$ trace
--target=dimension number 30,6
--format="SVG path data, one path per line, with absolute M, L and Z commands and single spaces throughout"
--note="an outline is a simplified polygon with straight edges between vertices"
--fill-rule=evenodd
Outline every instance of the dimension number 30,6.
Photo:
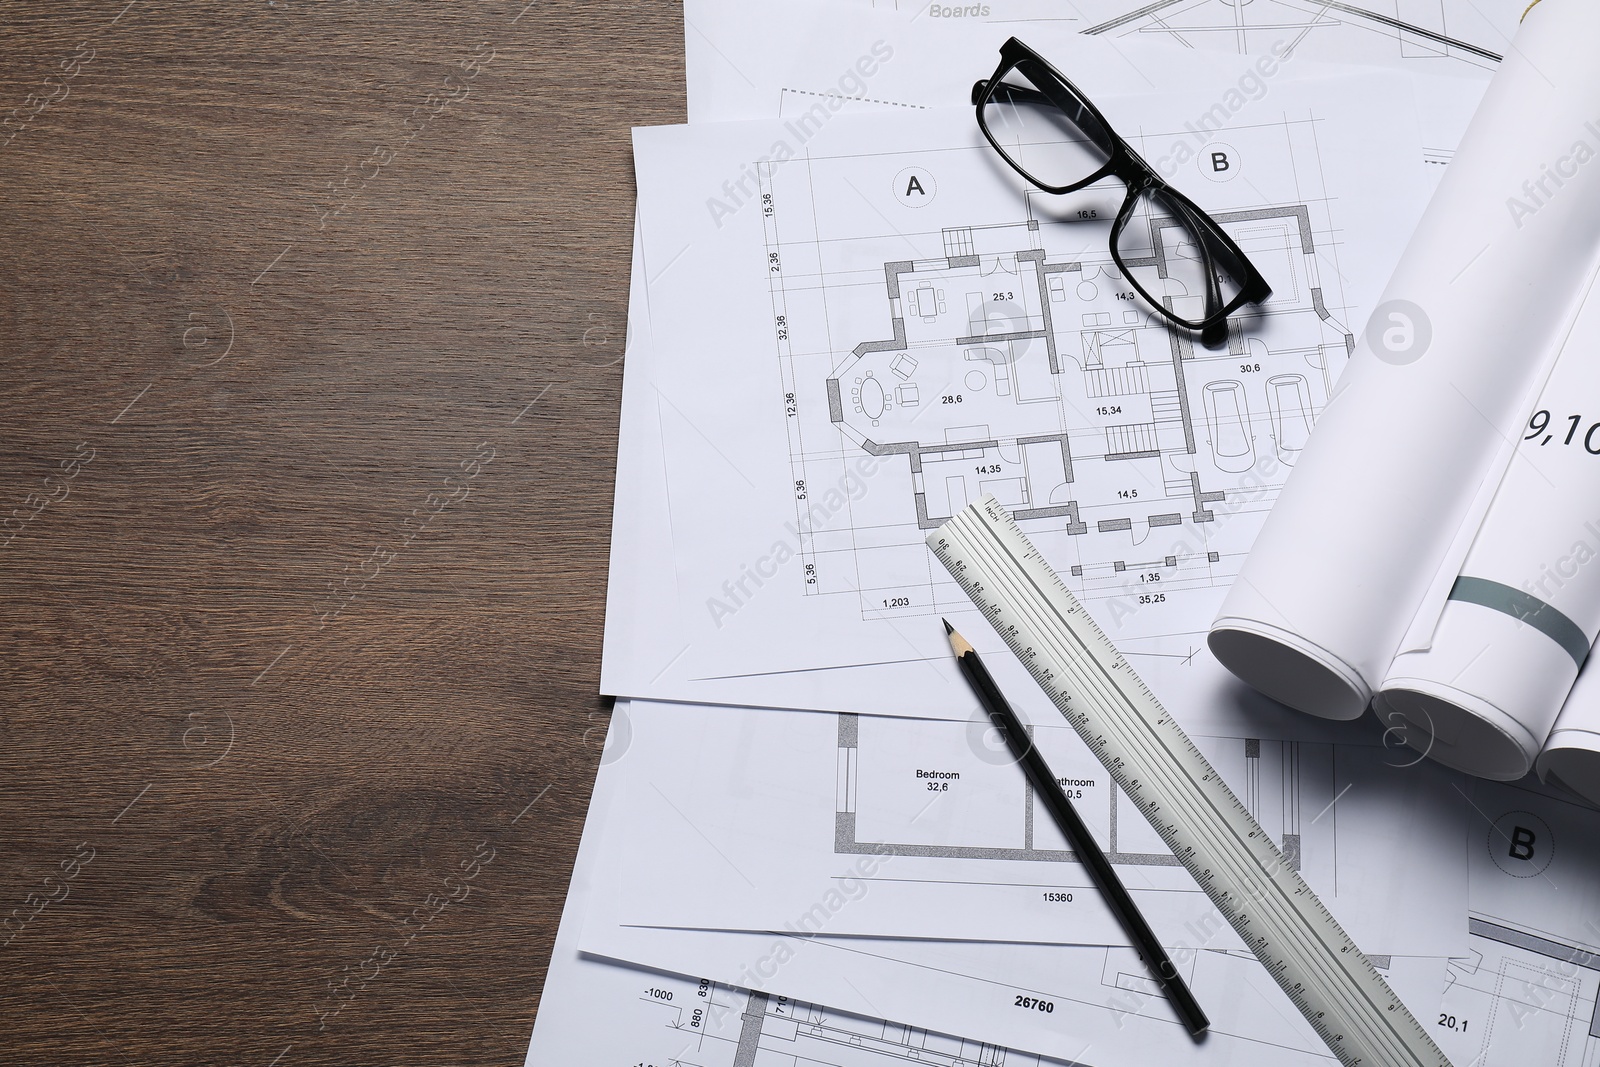
M 1014 1006 L 1035 1010 L 1046 1013 L 1053 1013 L 1054 1005 L 1053 1001 L 1020 995 L 1016 995 Z

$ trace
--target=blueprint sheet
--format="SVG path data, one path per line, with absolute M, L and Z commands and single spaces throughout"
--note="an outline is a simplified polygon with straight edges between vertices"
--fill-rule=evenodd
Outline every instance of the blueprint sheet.
M 1426 1019 L 1445 1052 L 1461 1067 L 1594 1067 L 1600 1060 L 1600 837 L 1600 813 L 1546 793 L 1529 781 L 1528 789 L 1473 779 L 1469 791 L 1474 810 L 1471 838 L 1470 952 L 1452 963 L 1441 1010 Z
M 671 411 L 670 404 L 656 389 L 653 374 L 649 293 L 643 281 L 650 275 L 636 224 L 630 292 L 611 555 L 606 614 L 608 662 L 613 662 L 611 649 L 650 648 L 658 641 L 657 617 L 639 606 L 675 602 L 682 595 L 669 553 L 673 538 L 662 426 L 663 410 Z M 1316 736 L 1326 732 L 1241 684 L 1208 654 L 1199 638 L 1192 655 L 1180 664 L 1185 706 L 1204 722 L 1216 721 L 1270 738 Z M 784 679 L 790 701 L 800 706 L 830 698 L 840 684 L 858 684 L 862 672 L 854 667 L 794 674 Z M 882 664 L 872 668 L 874 684 L 893 690 L 917 681 L 927 668 L 920 662 Z M 1149 664 L 1159 672 L 1171 668 L 1168 660 L 1156 659 Z M 597 360 L 595 366 L 610 365 L 617 357 Z M 1017 669 L 1019 681 L 1027 676 Z
M 1268 109 L 1275 85 L 1348 71 L 1348 62 L 1388 65 L 1410 76 L 1419 111 L 1424 162 L 1435 181 L 1454 150 L 1486 86 L 1495 64 L 1473 50 L 1401 56 L 1393 38 L 1364 31 L 1334 49 L 1334 8 L 1315 17 L 1313 9 L 1240 38 L 1168 33 L 1087 34 L 1082 19 L 1058 17 L 1071 6 L 1058 4 L 1052 18 L 1007 18 L 1008 4 L 990 5 L 990 17 L 945 17 L 932 12 L 968 9 L 946 6 L 891 9 L 845 0 L 775 3 L 744 0 L 687 0 L 685 7 L 686 63 L 690 122 L 727 121 L 796 114 L 829 97 L 844 97 L 851 108 L 884 109 L 969 105 L 972 82 L 992 72 L 1000 44 L 1015 34 L 1048 58 L 1094 100 L 1110 94 L 1169 91 L 1190 103 L 1197 126 L 1215 108 L 1233 112 Z M 1252 18 L 1271 5 L 1256 0 L 1249 5 L 1206 3 L 1212 11 Z M 890 58 L 863 71 L 855 65 L 875 48 Z M 778 39 L 795 45 L 776 56 L 767 44 Z
M 906 1067 L 911 1063 L 950 1067 L 979 1064 L 1013 1067 L 1053 1067 L 1059 1062 L 949 1035 L 837 1011 L 774 993 L 754 992 L 724 983 L 580 955 L 577 941 L 596 885 L 596 864 L 613 796 L 627 772 L 609 766 L 629 746 L 627 702 L 617 706 L 589 809 L 526 1060 L 527 1067 L 586 1064 L 645 1065 L 663 1067 L 766 1067 L 774 1054 L 792 1058 L 776 1062 L 824 1067 Z
M 664 404 L 651 379 L 651 329 L 641 242 L 636 235 L 619 449 L 613 545 L 606 617 L 607 633 L 621 645 L 654 639 L 654 619 L 638 607 L 679 597 L 675 567 L 661 557 L 661 529 L 671 531 L 668 484 L 663 462 L 664 438 L 660 425 Z M 1199 642 L 1180 655 L 1155 654 L 1138 657 L 1144 676 L 1187 729 L 1276 740 L 1334 741 L 1345 732 L 1336 727 L 1296 714 L 1244 685 L 1218 663 Z M 792 674 L 783 677 L 787 702 L 801 706 L 835 699 L 840 685 L 861 685 L 865 671 L 849 667 Z M 885 663 L 869 668 L 872 684 L 890 692 L 926 682 L 926 662 Z M 1005 681 L 1025 714 L 1039 699 L 1030 677 L 1008 655 L 989 661 L 992 672 Z M 968 721 L 982 721 L 983 713 L 961 677 L 952 676 L 953 698 L 961 708 L 956 714 Z M 1045 707 L 1043 721 L 1053 721 L 1054 710 Z
M 1078 1063 L 1100 1067 L 1130 1067 L 1167 1052 L 1174 1064 L 1331 1064 L 1293 1009 L 1250 958 L 1212 951 L 1201 952 L 1191 967 L 1217 1025 L 1201 1056 L 1152 990 L 1137 956 L 1120 949 L 954 946 L 873 939 L 785 938 L 786 950 L 775 953 L 771 935 L 646 930 L 637 953 L 653 961 L 644 968 L 579 954 L 580 929 L 589 936 L 596 895 L 608 876 L 601 863 L 613 794 L 627 776 L 627 718 L 614 717 L 528 1053 L 528 1067 L 562 1064 L 646 1064 L 652 1067 L 907 1067 L 912 1063 L 942 1067 L 1047 1067 L 1068 1062 L 1014 1050 L 1023 1041 L 1076 1051 Z M 1416 1011 L 1436 1008 L 1444 962 L 1396 957 L 1376 960 Z M 855 1005 L 854 1014 L 802 998 L 796 989 L 839 993 L 834 1002 Z M 906 1004 L 911 1022 L 884 1022 L 871 1004 Z M 1017 1009 L 1014 1000 L 1023 993 L 1054 1005 L 1051 1011 Z
M 950 722 L 632 701 L 629 706 L 631 742 L 608 826 L 621 857 L 618 884 L 653 888 L 619 895 L 618 918 L 631 925 L 999 941 L 1126 945 L 1125 934 L 987 721 Z M 1454 956 L 1464 949 L 1466 808 L 1454 774 L 1428 764 L 1398 768 L 1413 755 L 1372 747 L 1195 735 L 1194 740 L 1363 950 L 1386 955 Z M 1158 935 L 1176 943 L 1216 919 L 1214 906 L 1074 733 L 1044 700 L 1037 700 L 1034 740 Z M 1230 927 L 1209 937 L 1216 949 L 1244 948 Z
M 663 970 L 721 978 L 732 985 L 839 1007 L 858 1015 L 883 1016 L 985 1042 L 1093 1067 L 1147 1067 L 1152 1063 L 1214 1067 L 1304 1067 L 1336 1063 L 1257 960 L 1247 955 L 1206 950 L 1186 954 L 1179 966 L 1213 1022 L 1205 1043 L 1197 1047 L 1160 996 L 1140 958 L 1127 949 L 842 938 L 630 928 L 601 928 L 592 915 L 580 941 L 584 952 Z M 1378 956 L 1374 961 L 1392 988 L 1420 1018 L 1438 1009 L 1447 960 Z
M 774 993 L 755 992 L 723 983 L 579 955 L 578 937 L 595 883 L 595 865 L 612 793 L 622 776 L 604 765 L 597 780 L 526 1059 L 527 1067 L 598 1064 L 664 1067 L 765 1067 L 773 1063 L 816 1067 L 881 1067 L 990 1065 L 1012 1067 L 1055 1067 L 1057 1061 L 922 1029 L 841 1012 Z M 627 743 L 620 736 L 623 719 L 615 717 L 607 752 Z
M 923 0 L 852 0 L 861 5 L 895 11 L 906 17 L 978 22 L 1052 23 L 1113 40 L 1156 40 L 1188 47 L 1244 53 L 1263 52 L 1284 33 L 1301 37 L 1300 49 L 1316 60 L 1382 65 L 1425 74 L 1468 75 L 1491 73 L 1507 50 L 1528 2 L 1519 0 L 1258 0 L 1240 5 L 1223 0 L 992 0 L 977 4 L 928 3 Z
M 609 612 L 604 688 L 616 694 L 911 715 L 963 713 L 970 702 L 942 644 L 937 612 L 964 610 L 965 598 L 931 566 L 922 533 L 977 492 L 998 492 L 1136 663 L 1188 656 L 1340 369 L 1354 326 L 1417 213 L 1421 184 L 1403 146 L 1417 143 L 1403 88 L 1368 78 L 1313 106 L 1282 85 L 1272 119 L 1214 131 L 1204 155 L 1222 181 L 1194 172 L 1185 188 L 1218 213 L 1260 261 L 1279 294 L 1224 350 L 1212 354 L 1168 333 L 1126 297 L 1106 260 L 1104 221 L 1120 198 L 1110 191 L 1052 200 L 1032 196 L 980 146 L 970 116 L 917 111 L 888 120 L 851 116 L 639 132 L 642 255 L 650 328 L 645 365 L 630 364 L 626 407 L 642 396 L 656 424 L 646 432 L 656 505 L 629 509 L 633 537 L 616 542 L 612 587 L 629 590 L 627 612 Z M 1140 100 L 1108 106 L 1113 122 L 1160 145 L 1184 132 L 1171 102 Z M 719 294 L 709 315 L 699 295 L 708 284 Z

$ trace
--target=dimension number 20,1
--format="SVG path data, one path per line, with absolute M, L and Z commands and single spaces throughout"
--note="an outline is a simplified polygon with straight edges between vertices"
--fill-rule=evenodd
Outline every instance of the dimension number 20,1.
M 1438 1019 L 1438 1025 L 1451 1030 L 1465 1033 L 1468 1028 L 1469 1019 L 1463 1018 L 1459 1019 L 1455 1016 L 1445 1013 L 1440 1013 Z

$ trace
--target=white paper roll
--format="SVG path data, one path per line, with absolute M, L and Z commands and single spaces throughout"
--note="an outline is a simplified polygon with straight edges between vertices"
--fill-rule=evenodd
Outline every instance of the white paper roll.
M 1361 715 L 1431 589 L 1457 576 L 1471 537 L 1459 537 L 1486 482 L 1492 487 L 1572 319 L 1600 251 L 1600 69 L 1593 56 L 1600 39 L 1600 5 L 1588 0 L 1546 0 L 1528 15 L 1373 316 L 1341 381 L 1228 597 L 1208 639 L 1219 660 L 1256 688 L 1298 709 L 1337 719 Z
M 1575 685 L 1536 764 L 1537 771 L 1543 781 L 1566 791 L 1593 805 L 1600 806 L 1600 664 L 1592 654 Z
M 1520 439 L 1515 457 L 1500 484 L 1455 583 L 1427 650 L 1402 653 L 1394 660 L 1375 702 L 1380 717 L 1416 748 L 1454 768 L 1491 779 L 1516 780 L 1531 771 L 1600 629 L 1600 291 L 1591 287 Z

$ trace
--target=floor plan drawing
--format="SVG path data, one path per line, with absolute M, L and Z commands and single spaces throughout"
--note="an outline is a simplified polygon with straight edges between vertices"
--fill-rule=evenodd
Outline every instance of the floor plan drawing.
M 1484 1067 L 1505 1067 L 1520 1063 L 1548 1064 L 1552 1067 L 1593 1067 L 1600 1062 L 1600 1006 L 1596 1003 L 1600 981 L 1600 954 L 1582 947 L 1532 935 L 1486 919 L 1471 918 L 1472 952 L 1468 958 L 1450 961 L 1450 988 L 1438 1024 L 1473 1049 L 1473 1061 Z
M 1034 219 L 1024 227 L 946 230 L 943 260 L 888 262 L 884 270 L 894 338 L 861 342 L 827 383 L 830 417 L 844 435 L 873 456 L 907 456 L 919 529 L 934 529 L 972 501 L 992 493 L 1020 519 L 1062 519 L 1067 534 L 1089 534 L 1085 508 L 1099 533 L 1210 522 L 1223 490 L 1256 465 L 1251 392 L 1279 462 L 1290 466 L 1307 438 L 1314 415 L 1311 397 L 1327 392 L 1327 360 L 1317 351 L 1317 381 L 1307 379 L 1306 350 L 1275 354 L 1238 336 L 1221 352 L 1209 353 L 1141 307 L 1110 262 L 1047 261 L 1044 248 L 991 252 L 1007 240 L 1037 235 L 1042 226 Z M 1218 221 L 1238 228 L 1255 252 L 1298 258 L 1304 305 L 1326 329 L 1318 342 L 1353 348 L 1354 338 L 1323 304 L 1307 208 L 1297 207 L 1226 213 Z M 1188 249 L 1143 220 L 1149 257 L 1156 262 Z M 1124 497 L 1127 472 L 1116 464 L 1143 465 L 1139 480 L 1162 491 Z M 930 388 L 922 363 L 933 363 L 943 391 Z M 1245 374 L 1264 374 L 1262 390 L 1245 390 Z M 1067 432 L 1079 420 L 1097 424 L 1081 433 Z
M 1560 1067 L 1600 1066 L 1600 922 L 1596 918 L 1596 874 L 1600 872 L 1600 857 L 1589 847 L 1600 831 L 1600 814 L 1536 790 L 1475 781 L 1471 799 L 1482 820 L 1474 832 L 1469 955 L 1451 961 L 1441 1010 L 1433 1021 L 1453 1062 L 1499 1067 L 1536 1063 Z
M 591 1013 L 603 1005 L 608 1017 L 603 1036 L 591 1026 L 575 1027 L 552 1022 L 546 1035 L 536 1030 L 528 1064 L 607 1062 L 665 1067 L 946 1067 L 1089 1067 L 906 1025 L 854 1015 L 777 994 L 740 989 L 721 982 L 677 976 L 572 954 L 558 958 L 551 971 L 587 994 Z M 617 1058 L 605 1061 L 595 1058 L 598 1045 Z
M 748 991 L 729 983 L 689 978 L 574 953 L 570 963 L 559 958 L 552 966 L 582 979 L 583 1021 L 567 1024 L 555 1014 L 547 1037 L 535 1032 L 535 1047 L 544 1057 L 528 1064 L 595 1062 L 671 1067 L 967 1067 L 1115 1067 L 1193 1055 L 1141 958 L 1130 949 L 1067 945 L 1051 949 L 1049 963 L 1031 962 L 1027 970 L 1067 972 L 1050 980 L 1048 998 L 1054 1018 L 1072 1018 L 1053 1044 L 1079 1050 L 1050 1056 L 844 1011 L 775 992 Z M 1205 949 L 1187 963 L 1201 988 L 1236 992 L 1208 1003 L 1213 1024 L 1206 1057 L 1243 1067 L 1309 1067 L 1333 1063 L 1313 1033 L 1264 986 L 1271 982 L 1253 956 Z M 1002 978 L 963 979 L 955 959 L 922 943 L 800 938 L 798 952 L 830 957 L 828 969 L 848 980 L 800 980 L 797 985 L 867 989 L 874 1000 L 899 997 L 907 987 L 926 989 L 928 999 L 959 1008 L 976 1002 L 1015 1006 L 1014 986 Z M 1437 1006 L 1442 967 L 1407 957 L 1376 957 L 1373 964 L 1412 1001 Z M 1037 957 L 1040 946 L 1010 946 L 1014 954 Z M 559 1057 L 570 1048 L 590 1055 L 576 1059 Z M 718 940 L 739 936 L 708 931 L 700 936 Z M 551 1039 L 577 1030 L 569 1046 Z M 682 944 L 686 932 L 678 932 L 664 944 Z M 1013 971 L 1012 982 L 1029 980 Z
M 1138 953 L 1114 940 L 1042 938 L 1042 914 L 1015 925 L 1023 937 L 983 937 L 969 925 L 998 910 L 1023 911 L 1048 892 L 1058 899 L 1038 908 L 1077 912 L 1098 900 L 1091 885 L 1062 901 L 1063 864 L 899 856 L 872 865 L 831 853 L 837 766 L 847 748 L 860 748 L 859 808 L 867 818 L 900 800 L 934 809 L 960 807 L 986 824 L 995 808 L 981 793 L 1024 776 L 969 749 L 965 725 L 860 716 L 856 723 L 812 712 L 761 712 L 626 702 L 632 738 L 623 758 L 602 767 L 578 862 L 552 965 L 572 976 L 547 982 L 531 1062 L 716 1067 L 753 1062 L 754 1067 L 906 1067 L 912 1063 L 1042 1066 L 1012 1049 L 1105 1067 L 1193 1055 L 1193 1042 L 1152 983 Z M 1359 775 L 1362 762 L 1382 755 L 1337 746 L 1339 804 L 1330 806 L 1305 791 L 1299 820 L 1308 839 L 1340 818 L 1339 885 L 1376 888 L 1366 903 L 1319 893 L 1411 1002 L 1437 1008 L 1446 957 L 1465 949 L 1464 821 L 1434 822 L 1424 804 L 1410 804 L 1406 830 L 1382 856 L 1354 856 L 1384 833 L 1383 821 L 1397 808 L 1382 779 Z M 1244 1067 L 1329 1064 L 1316 1037 L 1214 907 L 1184 916 L 1152 897 L 1140 905 L 1196 988 L 1231 991 L 1207 1004 L 1213 1022 L 1206 1058 Z M 931 923 L 895 933 L 857 912 L 881 907 L 903 918 L 928 888 L 969 885 L 997 868 L 996 895 L 931 907 Z M 1262 743 L 1258 781 L 1248 783 L 1245 744 L 1228 738 L 1206 750 L 1238 757 L 1218 764 L 1247 793 L 1276 794 L 1282 774 L 1266 765 L 1271 749 Z M 1363 918 L 1395 899 L 1430 901 L 1429 913 L 1402 916 L 1406 945 Z M 1057 773 L 1088 781 L 1093 754 L 1077 762 L 1052 743 L 1071 730 L 1040 724 L 1038 741 Z M 1395 877 L 1432 839 L 1457 861 L 1453 870 L 1427 864 L 1423 885 Z M 693 906 L 645 914 L 623 887 L 639 885 Z M 1181 867 L 1122 867 L 1129 887 Z M 748 772 L 736 778 L 711 772 L 736 751 Z M 787 867 L 775 881 L 756 851 L 767 846 Z M 1436 914 L 1447 938 L 1411 939 Z M 1336 853 L 1318 841 L 1305 849 L 1312 865 Z M 907 895 L 904 880 L 921 869 L 936 875 Z M 746 911 L 746 901 L 765 908 L 777 895 L 780 906 L 765 919 Z M 1319 760 L 1313 752 L 1299 773 L 1314 778 Z M 1018 1012 L 1018 996 L 1050 1005 Z M 972 822 L 947 822 L 969 839 Z M 1007 804 L 1022 793 L 1001 789 Z
M 1192 102 L 1157 96 L 1107 97 L 1107 117 L 1138 152 L 1238 242 L 1272 294 L 1232 315 L 1213 348 L 1166 324 L 1166 314 L 1200 300 L 1199 248 L 1164 217 L 1124 208 L 1127 189 L 1113 178 L 1059 197 L 1039 192 L 1002 161 L 967 110 L 833 115 L 823 102 L 783 118 L 639 133 L 641 237 L 650 309 L 650 355 L 635 395 L 653 407 L 664 490 L 636 522 L 672 553 L 641 544 L 628 565 L 657 576 L 627 629 L 630 654 L 606 679 L 618 692 L 749 705 L 790 706 L 931 718 L 967 716 L 937 619 L 973 609 L 925 543 L 933 525 L 987 493 L 1005 501 L 1040 552 L 1122 649 L 1148 658 L 1190 656 L 1300 457 L 1417 218 L 1427 190 L 1416 121 L 1390 105 L 1409 79 L 1386 71 L 1370 80 L 1283 81 L 1243 111 L 1196 123 Z M 709 285 L 726 298 L 706 306 L 693 301 Z
M 551 959 L 526 1060 L 527 1067 L 589 1063 L 644 1067 L 1011 1067 L 1088 1067 L 922 1028 L 839 1011 L 772 992 L 752 990 L 677 970 L 632 965 L 581 953 L 578 940 L 593 895 L 607 811 L 622 780 L 615 766 L 601 768 Z M 1140 958 L 1129 949 L 1076 950 L 1080 959 L 1094 958 L 1106 995 L 1152 992 L 1127 984 L 1142 976 Z M 1086 973 L 1083 984 L 1096 985 Z
M 838 718 L 838 773 L 834 847 L 835 854 L 882 854 L 961 859 L 1037 860 L 1075 864 L 1077 856 L 1063 841 L 1026 778 L 1017 775 L 1019 795 L 1008 811 L 985 811 L 979 835 L 956 844 L 924 817 L 925 807 L 908 816 L 910 807 L 872 815 L 869 838 L 862 834 L 863 778 L 867 779 L 867 803 L 906 778 L 903 767 L 878 743 L 861 755 L 861 716 L 841 714 Z M 1206 739 L 1209 756 L 1239 788 L 1240 799 L 1272 837 L 1293 869 L 1300 870 L 1304 851 L 1302 812 L 1309 806 L 1318 818 L 1319 845 L 1331 845 L 1338 814 L 1331 808 L 1334 752 L 1332 746 L 1254 739 Z M 1098 767 L 1058 780 L 1114 864 L 1174 868 L 1179 863 L 1128 798 Z M 945 758 L 913 780 L 937 800 L 963 778 L 957 761 Z M 979 730 L 966 730 L 968 745 L 979 743 Z M 872 734 L 882 739 L 882 725 L 872 723 Z
M 1262 308 L 1234 321 L 1225 344 L 1208 350 L 1186 331 L 1170 329 L 1123 277 L 1108 249 L 1107 222 L 1121 207 L 1120 189 L 1098 190 L 1064 210 L 1063 198 L 1027 193 L 1016 221 L 949 226 L 875 236 L 842 233 L 819 205 L 834 200 L 834 161 L 760 168 L 769 261 L 783 266 L 770 277 L 790 427 L 790 461 L 807 595 L 856 595 L 864 619 L 927 613 L 939 599 L 922 539 L 972 501 L 993 494 L 1033 535 L 1048 538 L 1082 595 L 1162 602 L 1174 588 L 1220 588 L 1230 581 L 1275 493 L 1293 466 L 1356 341 L 1339 267 L 1339 237 L 1331 203 L 1318 194 L 1314 130 L 1288 122 L 1236 131 L 1200 150 L 1205 166 L 1183 172 L 1233 182 L 1241 159 L 1270 149 L 1297 157 L 1299 201 L 1219 212 L 1214 215 L 1270 280 L 1275 292 Z M 1183 288 L 1177 263 L 1200 253 L 1170 220 L 1135 213 L 1122 233 L 1124 262 L 1156 264 L 1169 287 L 1163 299 L 1181 313 L 1204 298 Z M 852 498 L 847 519 L 816 487 L 836 483 L 861 458 L 873 465 L 869 491 Z M 891 192 L 908 207 L 938 190 L 939 173 L 914 166 L 895 176 Z
M 744 997 L 732 1067 L 764 1067 L 765 1063 L 861 1064 L 865 1067 L 890 1067 L 901 1064 L 931 1064 L 942 1067 L 1046 1067 L 1063 1062 L 1017 1053 L 985 1043 L 932 1033 L 927 1030 L 833 1012 L 817 1005 L 760 992 L 749 992 Z

